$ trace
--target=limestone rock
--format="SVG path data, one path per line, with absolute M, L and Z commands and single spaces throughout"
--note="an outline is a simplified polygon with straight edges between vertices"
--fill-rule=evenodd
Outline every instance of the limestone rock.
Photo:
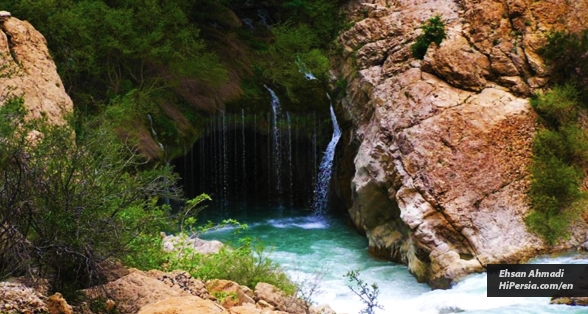
M 11 17 L 11 13 L 6 11 L 0 11 L 0 23 L 5 21 Z
M 47 306 L 49 314 L 72 314 L 73 312 L 72 308 L 66 301 L 60 293 L 55 293 L 55 294 L 47 298 L 45 302 Z
M 242 288 L 240 285 L 232 281 L 226 280 L 213 280 L 207 283 L 207 288 L 210 294 L 216 297 L 218 301 L 222 300 L 222 304 L 225 308 L 229 309 L 235 306 L 239 306 L 247 303 L 252 304 L 256 304 L 252 296 L 247 293 L 252 294 L 251 290 L 246 287 L 246 289 Z
M 214 240 L 205 240 L 198 238 L 189 237 L 185 235 L 166 235 L 162 232 L 163 244 L 163 249 L 168 252 L 177 251 L 180 255 L 184 249 L 191 249 L 194 253 L 205 254 L 214 254 L 219 252 L 224 245 L 220 241 Z
M 588 297 L 554 297 L 550 302 L 550 304 L 562 304 L 576 306 L 588 306 Z
M 362 1 L 354 0 L 348 6 L 348 15 L 357 22 L 340 36 L 339 41 L 344 51 L 337 79 L 348 79 L 346 95 L 341 101 L 344 117 L 354 125 L 346 142 L 357 143 L 357 151 L 347 150 L 341 160 L 354 159 L 355 171 L 351 181 L 351 200 L 344 200 L 354 225 L 368 237 L 370 252 L 407 265 L 419 281 L 427 282 L 434 287 L 448 287 L 452 281 L 469 273 L 482 271 L 488 263 L 519 263 L 550 249 L 539 237 L 527 231 L 523 218 L 530 212 L 527 194 L 530 184 L 528 166 L 531 160 L 532 143 L 536 130 L 536 117 L 528 102 L 528 96 L 547 85 L 550 70 L 537 52 L 544 45 L 549 29 L 588 29 L 588 0 L 568 2 L 471 0 L 440 2 L 433 0 L 397 0 L 375 14 L 364 15 L 366 8 Z M 447 37 L 439 47 L 432 43 L 423 61 L 415 60 L 410 54 L 410 46 L 421 32 L 420 24 L 438 13 L 446 24 Z M 557 249 L 577 247 L 585 241 L 586 226 L 580 221 L 570 240 L 558 244 Z M 379 2 L 366 6 L 369 12 L 374 11 Z
M 152 303 L 141 308 L 138 312 L 138 314 L 230 314 L 223 307 L 209 300 L 204 300 L 195 296 L 185 296 L 183 297 L 171 297 Z
M 261 282 L 256 285 L 254 292 L 256 300 L 263 300 L 274 307 L 276 310 L 283 311 L 290 313 L 305 313 L 305 310 L 301 300 L 288 296 L 283 292 L 276 287 L 270 284 Z
M 189 273 L 181 270 L 177 270 L 167 273 L 157 270 L 151 270 L 146 274 L 149 276 L 157 279 L 163 282 L 171 288 L 179 290 L 185 291 L 193 295 L 200 297 L 204 299 L 209 299 L 210 295 L 204 283 L 198 279 L 192 278 Z
M 437 74 L 447 82 L 454 86 L 468 90 L 480 91 L 488 84 L 486 79 L 490 77 L 490 62 L 487 57 L 478 51 L 472 48 L 465 38 L 461 36 L 455 36 L 444 41 L 439 48 L 435 49 L 431 46 L 423 67 L 430 68 L 432 72 Z
M 183 290 L 176 286 L 170 286 L 163 281 L 153 277 L 144 272 L 137 270 L 132 270 L 129 274 L 114 281 L 101 286 L 90 288 L 83 291 L 86 296 L 90 299 L 112 299 L 116 304 L 117 310 L 121 313 L 135 313 L 146 305 L 174 297 L 194 296 L 190 292 Z
M 313 314 L 336 314 L 336 313 L 330 306 L 326 304 L 321 304 L 323 305 L 314 306 L 310 308 L 310 313 Z
M 23 95 L 25 102 L 25 106 L 29 111 L 29 118 L 36 118 L 46 117 L 49 123 L 63 124 L 65 115 L 73 111 L 73 104 L 70 98 L 66 93 L 61 80 L 57 73 L 56 67 L 49 53 L 45 38 L 29 23 L 13 17 L 8 18 L 5 10 L 1 15 L 4 20 L 0 25 L 0 106 L 9 97 Z

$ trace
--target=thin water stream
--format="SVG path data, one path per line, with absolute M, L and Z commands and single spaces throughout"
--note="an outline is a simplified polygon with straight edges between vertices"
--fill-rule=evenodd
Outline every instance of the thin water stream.
M 367 240 L 346 225 L 343 219 L 328 215 L 316 216 L 300 208 L 276 207 L 253 207 L 242 204 L 231 204 L 229 211 L 220 216 L 211 208 L 202 212 L 201 220 L 219 221 L 224 218 L 234 218 L 249 225 L 248 230 L 236 236 L 230 227 L 214 231 L 202 236 L 207 239 L 219 239 L 225 242 L 236 242 L 238 238 L 247 235 L 262 242 L 273 249 L 269 254 L 272 259 L 280 263 L 291 277 L 300 281 L 309 281 L 321 273 L 325 274 L 321 284 L 322 293 L 313 297 L 314 301 L 320 304 L 327 303 L 338 313 L 356 314 L 363 308 L 363 304 L 347 287 L 348 282 L 344 276 L 349 271 L 355 269 L 360 270 L 360 277 L 368 283 L 376 283 L 380 289 L 379 302 L 384 306 L 384 310 L 376 310 L 376 313 L 400 313 L 404 314 L 419 313 L 431 314 L 466 313 L 517 313 L 526 314 L 549 313 L 588 313 L 588 308 L 549 304 L 549 298 L 486 298 L 486 274 L 474 274 L 467 277 L 448 290 L 431 290 L 426 284 L 418 283 L 405 266 L 372 258 L 367 251 Z M 535 263 L 588 263 L 588 256 L 563 256 L 565 257 L 535 259 Z

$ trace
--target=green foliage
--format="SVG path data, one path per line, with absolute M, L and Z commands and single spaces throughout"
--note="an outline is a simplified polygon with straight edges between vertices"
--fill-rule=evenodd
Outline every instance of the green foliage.
M 577 119 L 578 107 L 578 93 L 576 88 L 571 84 L 566 84 L 566 85 L 554 87 L 551 91 L 547 93 L 534 95 L 531 99 L 531 105 L 551 127 L 556 128 L 573 123 Z
M 272 284 L 291 295 L 296 291 L 296 287 L 282 270 L 279 265 L 269 259 L 265 248 L 259 244 L 255 244 L 247 237 L 241 239 L 239 245 L 235 247 L 225 247 L 216 254 L 203 255 L 195 252 L 189 246 L 173 252 L 165 252 L 161 250 L 162 246 L 161 237 L 146 234 L 134 240 L 130 245 L 137 248 L 134 253 L 125 256 L 125 264 L 134 267 L 147 270 L 155 268 L 167 271 L 178 269 L 186 270 L 193 276 L 202 280 L 219 279 L 226 279 L 254 288 L 258 282 L 264 282 Z M 228 224 L 237 224 L 237 230 L 243 230 L 247 226 L 239 224 L 233 220 L 222 222 L 221 226 Z M 208 225 L 196 233 L 219 227 Z M 188 239 L 186 232 L 179 235 Z
M 381 305 L 377 303 L 377 299 L 379 294 L 379 290 L 378 286 L 374 283 L 370 285 L 363 281 L 360 276 L 359 270 L 353 270 L 348 272 L 345 276 L 352 285 L 348 286 L 351 291 L 358 296 L 361 300 L 366 306 L 366 308 L 360 311 L 360 314 L 373 314 L 375 309 L 375 308 L 384 309 Z
M 215 55 L 207 51 L 204 43 L 199 37 L 199 30 L 187 15 L 197 4 L 179 0 L 166 1 L 148 0 L 91 1 L 87 0 L 80 1 L 30 0 L 0 1 L 1 6 L 12 11 L 14 15 L 28 20 L 45 35 L 61 76 L 67 88 L 74 97 L 77 104 L 87 98 L 104 98 L 110 95 L 124 95 L 134 88 L 149 91 L 157 87 L 173 86 L 180 78 L 189 76 L 212 82 L 220 82 L 226 79 L 226 71 L 220 63 Z
M 414 57 L 418 59 L 423 59 L 431 43 L 435 42 L 438 47 L 445 38 L 446 40 L 445 24 L 440 15 L 436 15 L 428 20 L 428 21 L 421 26 L 423 30 L 423 34 L 419 35 L 416 39 L 415 43 L 411 47 L 411 51 Z
M 555 83 L 563 85 L 571 83 L 578 87 L 585 107 L 588 99 L 588 29 L 577 33 L 553 32 L 548 35 L 546 46 L 540 52 L 552 68 L 552 78 Z
M 229 299 L 233 301 L 236 301 L 238 298 L 238 296 L 236 292 L 218 291 L 213 291 L 212 294 L 214 298 L 216 298 L 219 304 L 224 304 L 227 299 Z
M 569 227 L 571 222 L 579 217 L 583 201 L 587 195 L 580 190 L 581 181 L 583 177 L 582 167 L 588 166 L 588 133 L 577 124 L 579 108 L 576 89 L 570 85 L 554 87 L 551 91 L 545 94 L 535 95 L 530 102 L 550 128 L 538 132 L 533 143 L 533 161 L 530 168 L 532 178 L 530 192 L 531 206 L 532 210 L 526 221 L 530 229 L 539 234 L 547 241 L 552 244 L 569 235 Z
M 0 277 L 25 273 L 35 269 L 39 275 L 51 277 L 52 288 L 67 291 L 98 283 L 103 279 L 99 262 L 129 251 L 128 243 L 147 230 L 165 230 L 171 228 L 174 219 L 170 218 L 168 206 L 159 206 L 157 201 L 163 198 L 179 198 L 180 192 L 174 185 L 177 179 L 168 166 L 155 165 L 145 170 L 145 161 L 128 145 L 118 139 L 109 126 L 92 123 L 84 124 L 84 132 L 74 133 L 70 125 L 56 126 L 33 120 L 28 122 L 23 120 L 22 100 L 13 99 L 3 106 L 0 114 L 9 118 L 0 120 L 0 129 L 3 139 L 0 143 L 0 236 Z M 33 130 L 38 131 L 33 143 L 30 139 Z
M 305 70 L 310 72 L 319 77 L 323 77 L 329 67 L 328 59 L 322 51 L 317 48 L 319 41 L 315 33 L 306 24 L 294 25 L 291 23 L 286 23 L 272 28 L 272 32 L 274 36 L 274 41 L 265 54 L 266 56 L 260 63 L 263 79 L 273 84 L 284 88 L 289 99 L 294 102 L 298 102 L 298 90 L 305 88 L 307 89 L 317 83 L 305 79 L 304 74 Z
M 289 17 L 290 20 L 298 24 L 308 24 L 321 42 L 321 48 L 326 50 L 328 44 L 334 39 L 338 32 L 343 26 L 343 17 L 339 15 L 338 8 L 342 1 L 334 0 L 291 0 L 287 1 L 283 1 L 282 8 L 285 10 L 284 15 Z

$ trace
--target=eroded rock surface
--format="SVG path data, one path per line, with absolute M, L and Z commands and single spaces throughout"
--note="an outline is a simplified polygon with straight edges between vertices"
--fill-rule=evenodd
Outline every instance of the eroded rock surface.
M 25 106 L 29 111 L 29 117 L 34 118 L 46 117 L 49 123 L 63 124 L 65 116 L 73 111 L 73 104 L 70 98 L 66 93 L 61 80 L 57 73 L 56 67 L 48 51 L 45 38 L 29 23 L 10 16 L 6 11 L 0 15 L 0 106 L 9 96 L 24 96 Z
M 529 211 L 527 193 L 530 182 L 527 166 L 530 162 L 532 141 L 536 131 L 536 117 L 528 102 L 529 95 L 547 85 L 550 70 L 536 52 L 544 45 L 549 29 L 580 30 L 588 26 L 588 1 L 465 0 L 461 1 L 419 0 L 375 1 L 369 4 L 353 0 L 347 10 L 356 23 L 339 37 L 345 56 L 339 71 L 339 79 L 347 79 L 347 96 L 341 101 L 345 117 L 354 124 L 350 141 L 359 143 L 351 186 L 352 204 L 348 209 L 356 226 L 367 235 L 371 251 L 380 256 L 406 264 L 417 278 L 436 287 L 446 287 L 455 279 L 469 273 L 482 271 L 488 263 L 520 262 L 549 249 L 540 238 L 526 230 L 524 218 Z M 438 13 L 446 23 L 447 38 L 438 46 L 431 44 L 423 61 L 414 59 L 409 48 L 421 31 L 420 25 Z M 585 242 L 585 227 L 577 230 L 569 241 L 558 245 L 559 249 Z

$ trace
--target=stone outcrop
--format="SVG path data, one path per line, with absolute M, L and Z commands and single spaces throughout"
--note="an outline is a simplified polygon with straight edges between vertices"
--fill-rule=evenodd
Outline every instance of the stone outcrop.
M 211 314 L 228 314 L 228 311 L 218 304 L 212 301 L 203 299 L 193 296 L 188 296 L 184 297 L 173 297 L 147 305 L 140 310 L 137 314 L 175 314 L 188 313 Z
M 147 272 L 131 269 L 128 275 L 103 285 L 84 290 L 83 292 L 89 302 L 103 302 L 119 313 L 163 314 L 182 313 L 206 313 L 243 314 L 247 313 L 264 314 L 280 314 L 287 313 L 306 314 L 306 309 L 301 300 L 287 295 L 271 284 L 259 283 L 254 292 L 249 288 L 227 280 L 211 280 L 205 284 L 199 280 L 193 278 L 186 272 L 178 270 L 170 273 L 153 270 Z M 310 309 L 310 313 L 335 313 L 326 305 Z M 90 310 L 81 311 L 90 314 Z
M 527 194 L 530 182 L 527 166 L 531 159 L 531 146 L 537 128 L 536 116 L 528 103 L 529 94 L 546 86 L 550 70 L 536 52 L 544 45 L 549 29 L 579 30 L 588 27 L 588 1 L 465 0 L 461 1 L 417 0 L 376 0 L 369 4 L 352 0 L 347 13 L 357 22 L 338 38 L 344 51 L 337 79 L 347 79 L 346 95 L 341 102 L 344 117 L 354 124 L 348 142 L 359 147 L 357 151 L 346 150 L 345 155 L 355 155 L 349 212 L 354 224 L 368 236 L 371 253 L 408 265 L 415 277 L 436 287 L 448 287 L 453 280 L 469 273 L 483 271 L 488 263 L 520 262 L 551 249 L 539 238 L 526 230 L 524 219 L 529 210 Z M 410 46 L 421 32 L 420 25 L 437 14 L 446 22 L 447 38 L 438 46 L 431 44 L 423 61 L 411 56 Z M 569 241 L 556 247 L 562 249 L 585 242 L 585 227 L 577 230 Z
M 0 106 L 10 96 L 22 96 L 25 101 L 25 106 L 29 111 L 29 118 L 47 118 L 48 122 L 56 124 L 63 124 L 65 115 L 73 111 L 73 103 L 65 91 L 61 80 L 57 73 L 56 67 L 48 51 L 46 39 L 29 23 L 10 16 L 8 12 L 3 11 L 0 16 Z
M 194 254 L 194 253 L 203 254 L 213 254 L 217 253 L 224 247 L 223 243 L 217 240 L 204 240 L 197 237 L 190 237 L 185 234 L 175 235 L 167 235 L 162 232 L 161 235 L 163 242 L 163 247 L 164 251 L 169 252 L 177 251 L 179 255 L 186 252 Z

